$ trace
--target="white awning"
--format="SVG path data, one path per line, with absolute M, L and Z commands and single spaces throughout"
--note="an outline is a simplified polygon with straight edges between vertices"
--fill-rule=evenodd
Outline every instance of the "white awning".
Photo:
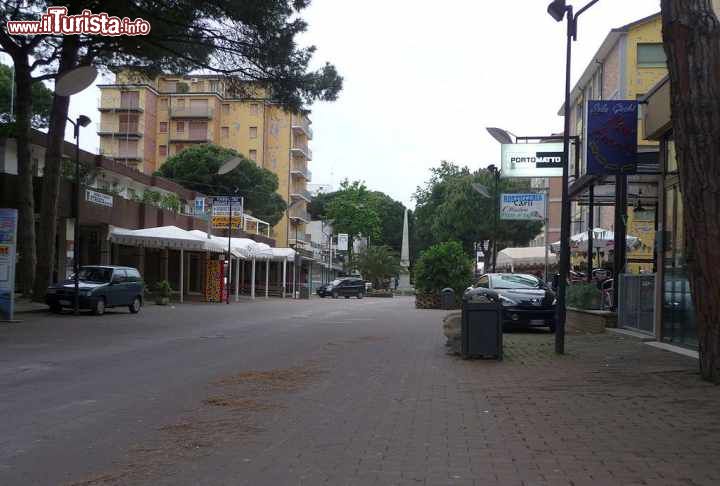
M 615 236 L 613 231 L 600 228 L 593 228 L 593 249 L 608 249 L 612 250 L 614 247 L 614 240 Z M 587 232 L 581 232 L 571 237 L 570 247 L 572 252 L 587 252 L 587 247 L 588 236 Z M 638 237 L 626 235 L 626 243 L 628 250 L 636 247 L 640 242 Z M 560 250 L 560 241 L 551 244 L 551 251 L 557 254 Z
M 532 265 L 543 265 L 545 261 L 545 246 L 538 247 L 526 247 L 506 248 L 498 253 L 497 262 L 497 266 Z M 557 262 L 557 255 L 548 252 L 548 262 L 551 266 Z
M 246 238 L 238 238 L 232 237 L 230 242 L 231 252 L 234 257 L 238 258 L 247 259 L 251 258 L 258 244 L 258 243 L 253 240 Z M 191 230 L 190 233 L 204 239 L 208 240 L 208 239 L 220 245 L 227 251 L 228 243 L 228 238 L 219 236 L 212 235 L 208 238 L 208 234 L 200 230 Z
M 113 243 L 130 246 L 153 248 L 180 249 L 192 251 L 199 251 L 222 252 L 226 250 L 223 246 L 214 241 L 202 238 L 190 232 L 174 226 L 166 226 L 162 227 L 148 228 L 136 230 L 113 227 L 110 232 L 109 239 Z

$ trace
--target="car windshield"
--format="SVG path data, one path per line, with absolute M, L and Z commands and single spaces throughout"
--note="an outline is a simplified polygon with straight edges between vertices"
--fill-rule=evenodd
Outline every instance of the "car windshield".
M 530 275 L 524 275 L 512 274 L 510 275 L 497 275 L 492 277 L 493 284 L 493 288 L 498 289 L 518 289 L 539 288 L 541 284 L 537 278 Z
M 342 281 L 341 279 L 337 279 L 333 281 L 332 281 L 331 285 L 335 286 L 339 285 Z
M 110 281 L 112 274 L 112 269 L 107 268 L 89 267 L 81 268 L 78 275 L 78 280 L 83 281 L 97 283 L 105 283 Z

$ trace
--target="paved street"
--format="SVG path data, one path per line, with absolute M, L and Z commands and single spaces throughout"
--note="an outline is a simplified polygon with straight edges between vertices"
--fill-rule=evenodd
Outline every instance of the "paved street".
M 446 355 L 440 322 L 443 312 L 414 310 L 411 298 L 365 300 L 259 301 L 230 305 L 147 306 L 138 317 L 118 310 L 100 318 L 25 314 L 23 324 L 0 325 L 0 479 L 1 485 L 306 485 L 326 484 L 527 485 L 705 485 L 720 484 L 720 416 L 718 412 L 720 388 L 698 381 L 693 360 L 646 346 L 628 336 L 569 337 L 567 357 L 553 356 L 552 336 L 544 332 L 506 334 L 506 361 L 465 361 Z

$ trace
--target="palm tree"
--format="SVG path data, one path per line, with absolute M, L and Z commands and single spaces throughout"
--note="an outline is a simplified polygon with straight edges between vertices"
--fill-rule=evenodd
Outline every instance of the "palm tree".
M 398 274 L 401 270 L 399 262 L 399 258 L 390 247 L 383 245 L 369 247 L 359 254 L 356 260 L 356 267 L 361 273 L 364 279 L 372 282 L 374 289 L 386 288 L 388 280 Z

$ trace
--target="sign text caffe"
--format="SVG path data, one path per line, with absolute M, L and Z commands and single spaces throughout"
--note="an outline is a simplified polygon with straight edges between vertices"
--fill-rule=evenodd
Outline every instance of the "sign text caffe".
M 563 169 L 563 143 L 529 143 L 527 144 L 502 144 L 501 150 L 502 164 L 501 178 L 526 178 L 561 177 Z

